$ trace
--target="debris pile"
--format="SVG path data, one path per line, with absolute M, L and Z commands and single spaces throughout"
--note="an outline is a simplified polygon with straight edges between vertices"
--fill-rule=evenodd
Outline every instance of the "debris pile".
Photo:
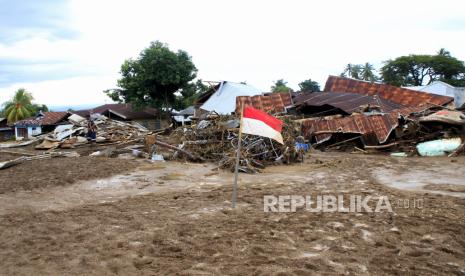
M 233 170 L 235 164 L 239 135 L 239 120 L 232 116 L 222 116 L 207 120 L 203 120 L 190 126 L 176 129 L 169 137 L 169 142 L 179 144 L 178 148 L 184 149 L 203 160 L 214 162 L 218 162 L 218 167 Z M 275 164 L 291 163 L 302 158 L 302 152 L 295 150 L 295 144 L 300 135 L 300 128 L 291 121 L 285 120 L 282 133 L 285 144 L 282 145 L 268 138 L 250 135 L 242 134 L 242 144 L 240 165 L 239 170 L 243 172 L 247 172 L 251 173 L 256 172 L 268 165 Z M 175 154 L 173 158 L 182 158 L 180 154 Z
M 335 150 L 365 152 L 377 152 L 394 153 L 394 156 L 406 156 L 419 155 L 423 156 L 438 155 L 445 155 L 453 153 L 465 138 L 465 116 L 462 112 L 450 109 L 453 98 L 386 85 L 372 83 L 337 77 L 330 77 L 327 82 L 324 93 L 297 94 L 294 101 L 293 113 L 306 118 L 300 120 L 303 135 L 312 142 L 313 146 L 322 150 Z M 419 150 L 419 145 L 431 141 L 441 141 L 428 144 L 436 148 L 446 146 L 447 150 L 429 151 Z
M 102 115 L 94 114 L 94 118 L 92 118 L 97 128 L 98 135 L 96 138 L 96 143 L 103 146 L 127 144 L 134 142 L 139 142 L 143 141 L 144 136 L 149 132 L 146 128 L 134 122 L 130 123 L 109 119 Z M 37 149 L 48 150 L 58 148 L 70 149 L 88 144 L 87 133 L 87 120 L 77 115 L 72 115 L 69 120 L 71 124 L 61 125 L 55 128 L 55 130 L 43 138 L 43 142 L 35 147 Z
M 86 155 L 113 157 L 123 155 L 130 158 L 141 157 L 155 161 L 170 160 L 208 161 L 218 163 L 218 168 L 234 170 L 238 145 L 242 145 L 239 171 L 253 173 L 271 164 L 286 164 L 301 161 L 310 145 L 323 151 L 333 150 L 369 153 L 377 152 L 399 157 L 416 155 L 427 156 L 449 155 L 454 156 L 465 153 L 465 114 L 458 110 L 451 109 L 453 98 L 396 87 L 337 77 L 329 77 L 324 92 L 308 93 L 287 93 L 263 95 L 243 92 L 243 85 L 218 86 L 224 88 L 230 86 L 229 95 L 222 100 L 209 101 L 209 97 L 218 94 L 213 90 L 200 98 L 210 108 L 198 111 L 200 117 L 192 119 L 192 124 L 153 132 L 134 122 L 113 120 L 99 114 L 91 114 L 90 118 L 97 126 L 97 134 L 91 144 L 87 138 L 88 130 L 88 120 L 76 114 L 69 116 L 64 124 L 60 124 L 51 132 L 29 141 L 13 144 L 0 144 L 0 148 L 10 148 L 35 144 L 35 149 L 53 151 L 57 149 L 84 149 Z M 282 132 L 285 145 L 282 145 L 268 138 L 252 135 L 243 135 L 239 142 L 240 115 L 243 105 L 250 106 L 268 113 L 284 121 Z M 194 109 L 206 107 L 198 104 Z M 224 101 L 228 101 L 226 110 Z M 210 109 L 223 112 L 208 111 Z

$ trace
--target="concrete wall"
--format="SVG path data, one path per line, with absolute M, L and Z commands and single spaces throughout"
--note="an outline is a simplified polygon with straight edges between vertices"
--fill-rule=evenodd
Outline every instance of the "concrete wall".
M 41 126 L 29 126 L 27 127 L 15 127 L 15 135 L 17 140 L 21 138 L 26 138 L 26 137 L 22 137 L 20 134 L 20 130 L 19 132 L 18 129 L 23 128 L 27 128 L 27 133 L 27 139 L 31 139 L 34 136 L 42 134 L 42 130 Z

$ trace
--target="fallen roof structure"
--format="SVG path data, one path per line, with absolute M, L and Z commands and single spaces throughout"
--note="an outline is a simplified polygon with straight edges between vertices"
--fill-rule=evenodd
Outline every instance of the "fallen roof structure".
M 399 124 L 398 118 L 400 113 L 394 112 L 387 114 L 381 114 L 368 116 L 362 115 L 356 115 L 342 118 L 330 119 L 310 119 L 302 121 L 302 132 L 306 138 L 307 137 L 315 136 L 318 144 L 328 140 L 333 133 L 342 133 L 346 134 L 348 133 L 366 135 L 372 133 L 376 136 L 378 143 L 385 143 L 390 134 Z
M 118 103 L 114 104 L 107 104 L 96 107 L 91 109 L 75 111 L 71 113 L 76 114 L 86 118 L 89 118 L 91 114 L 95 114 L 96 113 L 111 117 L 114 115 L 124 120 L 150 119 L 154 118 L 160 113 L 157 109 L 151 108 L 145 108 L 141 110 L 135 110 L 131 104 L 123 103 Z
M 390 112 L 397 109 L 403 108 L 403 106 L 394 102 L 382 98 L 376 95 L 364 95 L 344 92 L 334 93 L 315 92 L 311 93 L 302 92 L 304 93 L 297 93 L 293 100 L 298 110 L 302 111 L 306 109 L 318 107 L 322 107 L 328 110 L 333 110 L 340 113 L 350 114 L 354 112 L 360 112 L 361 107 L 368 106 L 372 108 L 376 108 L 381 112 Z
M 292 105 L 292 98 L 290 93 L 272 93 L 268 95 L 258 95 L 250 97 L 251 96 L 242 96 L 236 97 L 236 107 L 235 111 L 238 115 L 242 109 L 242 102 L 247 106 L 251 106 L 262 111 L 269 113 L 282 113 L 286 111 L 286 108 Z
M 421 118 L 420 117 L 419 122 L 426 123 L 432 122 L 437 123 L 445 123 L 453 125 L 465 125 L 465 115 L 461 112 L 457 111 L 445 110 L 441 110 L 437 112 Z
M 440 105 L 442 106 L 450 103 L 455 99 L 451 97 L 438 95 L 424 92 L 420 92 L 404 88 L 383 84 L 357 80 L 348 78 L 334 76 L 330 76 L 327 81 L 323 92 L 342 92 L 366 95 L 376 95 L 386 100 L 408 107 L 416 107 L 428 104 Z

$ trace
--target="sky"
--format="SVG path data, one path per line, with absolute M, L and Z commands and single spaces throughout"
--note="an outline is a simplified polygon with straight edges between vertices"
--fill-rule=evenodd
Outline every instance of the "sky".
M 198 70 L 198 78 L 208 81 L 243 81 L 267 92 L 275 80 L 284 79 L 292 89 L 298 89 L 298 82 L 311 78 L 323 87 L 328 75 L 339 75 L 348 63 L 372 63 L 378 69 L 385 60 L 408 54 L 433 54 L 443 47 L 460 60 L 465 60 L 465 0 L 424 1 L 412 0 L 351 0 L 301 1 L 297 0 L 277 1 L 173 0 L 167 1 L 149 0 L 113 1 L 99 0 L 0 0 L 0 104 L 8 100 L 18 88 L 23 87 L 32 93 L 36 102 L 53 107 L 95 105 L 112 102 L 102 91 L 116 87 L 120 67 L 125 59 L 134 58 L 153 41 L 158 40 L 168 44 L 172 50 L 182 49 L 189 53 Z

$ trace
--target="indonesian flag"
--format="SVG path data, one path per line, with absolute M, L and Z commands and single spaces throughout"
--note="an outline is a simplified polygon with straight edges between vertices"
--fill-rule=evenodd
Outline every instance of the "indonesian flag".
M 253 108 L 249 106 L 246 106 L 243 111 L 242 126 L 242 133 L 256 135 L 270 138 L 284 145 L 283 138 L 281 133 L 283 122 L 280 120 L 273 117 L 262 111 Z

